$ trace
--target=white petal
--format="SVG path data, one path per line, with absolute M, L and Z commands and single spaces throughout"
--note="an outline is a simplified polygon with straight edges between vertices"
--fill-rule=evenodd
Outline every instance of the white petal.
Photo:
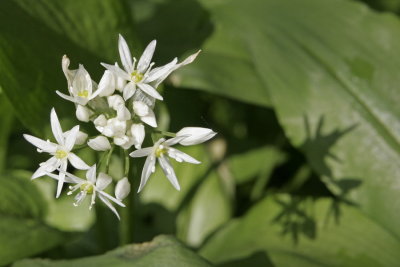
M 78 104 L 76 108 L 76 116 L 78 120 L 85 122 L 89 122 L 90 118 L 90 116 L 92 113 L 89 109 L 84 106 Z
M 121 60 L 121 62 L 127 72 L 130 73 L 133 71 L 132 64 L 132 57 L 128 46 L 125 40 L 122 36 L 123 35 L 119 35 L 119 38 L 118 47 Z
M 154 112 L 150 109 L 149 110 L 149 111 L 147 115 L 140 117 L 141 120 L 147 124 L 155 128 L 156 126 L 157 128 L 157 124 Z
M 63 173 L 66 171 L 67 167 L 67 160 L 62 160 L 61 163 L 60 169 L 64 172 L 60 172 L 57 186 L 56 198 L 58 198 L 60 196 L 64 182 L 65 177 L 65 173 Z
M 65 148 L 69 151 L 71 151 L 76 141 L 77 135 L 79 131 L 79 125 L 76 125 L 70 130 L 68 134 L 65 135 Z
M 115 89 L 115 82 L 114 73 L 108 70 L 106 70 L 103 75 L 99 83 L 98 88 L 93 94 L 91 97 L 91 99 L 92 99 L 98 95 L 101 97 L 108 96 L 112 95 L 114 93 Z
M 172 158 L 173 158 L 179 162 L 185 161 L 186 162 L 194 164 L 200 164 L 201 162 L 195 159 L 189 155 L 183 152 L 176 149 L 170 147 L 169 149 L 168 147 L 168 155 Z
M 100 194 L 98 196 L 103 203 L 106 204 L 106 205 L 117 217 L 119 221 L 120 219 L 120 217 L 117 211 L 109 201 L 107 198 Z M 99 191 L 99 193 L 101 192 L 103 191 Z
M 118 200 L 122 200 L 128 196 L 131 190 L 131 186 L 129 182 L 127 177 L 125 177 L 118 181 L 118 182 L 115 188 L 115 195 Z
M 123 98 L 118 94 L 113 94 L 115 95 L 108 96 L 107 99 L 108 105 L 115 110 L 116 110 L 121 106 L 125 106 L 125 102 Z
M 177 58 L 174 58 L 172 61 L 163 66 L 151 70 L 148 76 L 145 81 L 147 83 L 149 83 L 156 80 L 161 78 L 162 77 L 167 77 L 168 73 L 172 73 L 171 72 L 174 68 L 177 62 Z
M 119 200 L 113 197 L 107 193 L 106 193 L 103 191 L 98 191 L 99 195 L 101 195 L 117 204 L 118 205 L 122 207 L 125 207 L 125 204 L 124 204 Z
M 155 98 L 161 100 L 163 100 L 163 97 L 158 93 L 156 89 L 149 85 L 144 83 L 138 83 L 137 85 L 142 91 Z
M 76 101 L 76 99 L 75 98 L 68 95 L 62 93 L 58 91 L 55 92 L 58 94 L 58 95 L 66 100 L 70 101 L 75 103 Z
M 111 149 L 111 145 L 108 139 L 109 138 L 107 138 L 103 136 L 99 136 L 97 137 L 89 140 L 87 144 L 90 147 L 94 150 L 99 151 L 105 151 Z
M 77 135 L 77 137 L 75 143 L 77 145 L 83 145 L 86 141 L 88 136 L 89 135 L 81 131 L 79 131 Z
M 45 162 L 41 163 L 39 168 L 34 172 L 31 178 L 31 179 L 35 179 L 48 174 L 49 172 L 53 172 L 55 170 L 59 167 L 60 163 L 55 157 L 52 157 Z
M 134 101 L 133 104 L 133 110 L 136 115 L 141 116 L 139 117 L 145 116 L 149 114 L 150 107 L 143 102 L 141 101 Z
M 122 121 L 126 121 L 130 119 L 131 118 L 131 114 L 128 109 L 124 106 L 121 106 L 117 108 L 117 119 Z
M 182 62 L 178 64 L 177 64 L 168 72 L 159 78 L 156 82 L 154 86 L 157 88 L 160 83 L 164 80 L 174 71 L 188 64 L 192 63 L 201 51 L 200 49 L 199 51 L 193 54 L 188 57 Z
M 184 139 L 188 137 L 189 136 L 176 136 L 176 137 L 169 139 L 164 143 L 168 146 L 172 146 L 180 142 Z
M 68 57 L 65 54 L 62 59 L 62 69 L 67 80 L 68 88 L 70 88 L 71 84 L 71 82 L 76 73 L 76 70 L 69 70 L 70 61 Z
M 140 123 L 141 124 L 132 124 L 131 128 L 131 132 L 134 144 L 136 149 L 140 149 L 145 137 L 145 130 L 144 125 Z
M 52 108 L 51 113 L 51 117 L 50 115 L 51 121 L 51 126 L 53 134 L 56 140 L 60 145 L 64 145 L 64 141 L 63 134 L 57 115 L 54 108 Z
M 134 94 L 136 90 L 136 86 L 135 83 L 131 82 L 128 82 L 123 89 L 123 96 L 124 100 L 127 100 L 131 98 Z
M 68 152 L 68 158 L 70 162 L 76 169 L 85 170 L 90 168 L 85 162 L 76 155 L 74 153 L 70 152 L 69 154 Z
M 149 147 L 140 149 L 134 151 L 129 154 L 131 157 L 135 157 L 134 158 L 147 156 L 151 154 L 153 150 L 153 147 Z
M 194 145 L 202 143 L 210 139 L 216 135 L 216 134 L 217 133 L 212 130 L 207 128 L 197 127 L 184 127 L 186 128 L 182 128 L 179 132 L 177 132 L 176 136 L 188 136 L 179 142 L 182 145 L 186 146 L 190 145 Z
M 130 74 L 129 74 L 123 70 L 118 66 L 107 64 L 105 63 L 101 63 L 101 65 L 112 72 L 119 77 L 120 77 L 125 80 L 129 80 L 128 81 L 131 79 Z
M 107 125 L 107 121 L 106 117 L 102 114 L 98 116 L 93 122 L 95 126 L 101 126 L 103 127 Z
M 79 68 L 72 82 L 72 92 L 74 97 L 78 96 L 78 93 L 82 91 L 86 91 L 88 92 L 88 96 L 90 97 L 92 93 L 92 82 L 91 78 L 89 74 L 83 66 L 84 65 L 79 65 Z
M 49 141 L 45 141 L 36 137 L 27 134 L 23 134 L 23 137 L 29 142 L 44 152 L 53 153 L 56 151 L 58 146 L 55 144 Z
M 102 191 L 103 190 L 112 182 L 112 177 L 111 177 L 105 173 L 101 172 L 100 172 L 97 178 L 96 183 L 96 187 L 97 189 Z
M 154 53 L 156 45 L 156 40 L 152 40 L 146 48 L 141 57 L 138 63 L 137 68 L 138 72 L 140 73 L 144 73 L 147 69 L 148 68 Z
M 86 173 L 86 179 L 93 184 L 95 184 L 96 180 L 96 164 L 94 164 L 94 165 L 90 167 Z
M 180 190 L 180 186 L 175 173 L 167 157 L 162 156 L 158 158 L 158 160 L 163 171 L 166 176 L 171 183 L 178 191 Z
M 138 193 L 141 191 L 147 182 L 150 176 L 153 171 L 153 169 L 155 166 L 156 159 L 154 155 L 149 155 L 146 159 L 144 166 L 142 171 L 140 184 L 139 186 Z M 132 156 L 133 153 L 137 151 L 135 151 L 130 154 Z M 144 150 L 143 148 L 142 150 Z
M 121 137 L 115 137 L 113 140 L 116 145 L 121 146 L 122 146 L 128 142 L 129 142 L 129 137 L 125 135 Z

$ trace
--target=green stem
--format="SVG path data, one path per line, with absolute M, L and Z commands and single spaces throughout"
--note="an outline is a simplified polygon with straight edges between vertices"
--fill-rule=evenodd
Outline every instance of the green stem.
M 136 194 L 132 191 L 128 196 L 125 201 L 126 207 L 121 209 L 120 235 L 120 245 L 123 245 L 131 243 L 134 241 L 134 232 L 133 234 L 134 226 L 134 217 L 135 196 Z M 131 172 L 130 163 L 130 159 L 127 151 L 124 149 L 124 177 L 127 177 L 131 185 L 132 190 L 133 188 L 133 176 Z
M 160 134 L 164 136 L 172 137 L 176 137 L 176 134 L 171 132 L 156 130 L 153 132 Z
M 105 171 L 108 175 L 110 162 L 111 156 L 112 155 L 114 148 L 114 144 L 109 151 L 107 155 L 106 162 L 106 166 Z

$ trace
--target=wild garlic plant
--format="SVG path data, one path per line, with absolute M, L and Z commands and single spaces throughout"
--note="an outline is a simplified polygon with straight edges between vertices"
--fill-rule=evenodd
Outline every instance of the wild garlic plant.
M 154 111 L 157 100 L 162 102 L 163 98 L 156 88 L 174 71 L 194 61 L 199 52 L 195 53 L 179 63 L 176 57 L 164 66 L 157 67 L 151 62 L 156 45 L 156 40 L 152 41 L 145 49 L 139 60 L 131 56 L 129 48 L 124 38 L 120 34 L 118 47 L 122 68 L 117 63 L 113 64 L 101 63 L 106 69 L 99 83 L 94 82 L 83 65 L 79 65 L 78 69 L 69 69 L 70 61 L 66 55 L 62 59 L 62 68 L 67 81 L 68 93 L 56 91 L 59 96 L 68 101 L 74 103 L 76 116 L 79 121 L 92 124 L 98 132 L 97 136 L 90 137 L 85 133 L 81 131 L 78 124 L 68 131 L 63 132 L 54 107 L 50 113 L 51 128 L 56 142 L 41 139 L 24 133 L 24 138 L 36 147 L 39 153 L 44 152 L 50 154 L 50 158 L 39 166 L 32 176 L 32 180 L 46 175 L 58 181 L 56 197 L 60 196 L 64 183 L 70 184 L 67 196 L 76 193 L 74 205 L 78 206 L 87 196 L 91 194 L 91 209 L 97 197 L 120 218 L 116 209 L 113 204 L 124 207 L 123 199 L 130 193 L 132 181 L 140 177 L 133 177 L 129 172 L 129 167 L 125 168 L 125 177 L 115 177 L 118 181 L 115 186 L 114 197 L 104 191 L 113 181 L 109 168 L 110 158 L 116 146 L 125 152 L 125 162 L 130 160 L 129 156 L 133 158 L 142 157 L 147 157 L 142 171 L 138 193 L 142 190 L 155 168 L 157 160 L 167 178 L 176 189 L 180 190 L 179 182 L 169 159 L 196 164 L 201 162 L 171 146 L 178 144 L 186 146 L 199 144 L 212 138 L 216 133 L 210 129 L 198 127 L 185 127 L 176 133 L 164 132 L 157 129 L 157 120 Z M 96 151 L 101 152 L 106 156 L 106 172 L 99 172 L 98 168 L 104 161 L 90 166 L 73 152 L 75 147 L 87 146 Z M 67 171 L 69 165 L 77 169 L 88 171 L 85 179 L 78 177 Z M 146 137 L 152 138 L 154 144 L 150 147 L 141 148 Z

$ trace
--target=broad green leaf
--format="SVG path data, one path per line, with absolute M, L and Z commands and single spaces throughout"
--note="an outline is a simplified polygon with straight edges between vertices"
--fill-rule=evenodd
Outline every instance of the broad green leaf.
M 5 167 L 9 140 L 10 132 L 12 128 L 12 124 L 14 116 L 13 115 L 13 111 L 11 106 L 8 100 L 5 96 L 0 87 L 0 114 L 1 118 L 0 139 L 0 172 L 3 172 Z
M 260 147 L 240 154 L 234 155 L 227 159 L 227 163 L 232 174 L 237 184 L 245 183 L 256 177 L 260 175 L 264 175 L 268 177 L 274 168 L 285 159 L 285 158 L 282 152 L 273 147 Z
M 261 105 L 270 105 L 269 97 L 265 86 L 257 73 L 253 62 L 242 41 L 238 38 L 237 33 L 215 15 L 213 10 L 207 10 L 195 0 L 175 0 L 173 1 L 133 1 L 133 12 L 138 20 L 138 31 L 144 40 L 158 39 L 161 48 L 159 57 L 164 62 L 176 56 L 183 54 L 182 58 L 201 48 L 202 52 L 192 64 L 183 68 L 181 72 L 171 75 L 171 81 L 175 86 L 199 89 Z
M 12 175 L 3 175 L 0 179 L 0 265 L 8 264 L 18 259 L 33 255 L 47 250 L 62 243 L 65 239 L 65 235 L 57 230 L 47 225 L 43 219 L 46 213 L 47 204 L 43 198 L 40 191 L 27 179 Z
M 71 59 L 71 67 L 76 68 L 78 63 L 83 63 L 97 83 L 103 68 L 99 63 L 104 61 L 111 63 L 118 61 L 117 52 L 117 45 L 118 33 L 125 33 L 125 37 L 130 43 L 134 41 L 131 26 L 130 16 L 124 11 L 126 8 L 123 1 L 73 1 L 69 0 L 55 1 L 43 0 L 33 1 L 0 1 L 0 84 L 11 103 L 18 118 L 31 130 L 37 133 L 41 133 L 44 125 L 48 123 L 49 112 L 52 106 L 60 113 L 74 114 L 74 109 L 72 104 L 60 99 L 56 94 L 55 90 L 66 92 L 67 86 L 61 67 L 61 58 L 66 53 Z
M 232 201 L 228 191 L 217 171 L 212 171 L 198 189 L 194 193 L 194 195 L 190 202 L 185 205 L 183 209 L 179 214 L 177 218 L 177 237 L 184 241 L 186 244 L 197 247 L 212 233 L 231 218 L 232 214 Z
M 201 255 L 220 266 L 397 266 L 400 259 L 398 252 L 400 248 L 400 240 L 389 231 L 374 220 L 363 214 L 358 208 L 335 202 L 331 199 L 325 198 L 316 199 L 295 197 L 287 195 L 271 195 L 260 202 L 243 217 L 231 222 L 215 234 L 201 250 Z
M 255 66 L 255 70 L 268 86 L 268 91 L 281 124 L 292 143 L 303 150 L 312 166 L 324 179 L 335 194 L 357 204 L 364 212 L 398 236 L 400 236 L 400 214 L 396 203 L 399 198 L 400 179 L 398 179 L 400 156 L 400 111 L 397 107 L 400 100 L 399 82 L 400 57 L 397 57 L 400 40 L 400 24 L 398 18 L 390 14 L 377 14 L 362 4 L 343 0 L 253 0 L 245 2 L 233 0 L 215 9 L 215 19 L 230 27 L 245 44 Z
M 43 267 L 48 266 L 56 267 L 71 266 L 81 267 L 94 266 L 111 266 L 115 267 L 132 266 L 174 266 L 178 267 L 183 266 L 191 266 L 195 267 L 199 266 L 211 266 L 208 262 L 190 250 L 186 248 L 172 237 L 164 236 L 158 236 L 153 241 L 140 244 L 127 245 L 109 252 L 103 255 L 84 258 L 69 261 L 65 260 L 55 261 L 39 259 L 35 260 L 24 260 L 12 265 L 15 267 L 22 267 L 27 266 L 32 267 L 39 266 Z

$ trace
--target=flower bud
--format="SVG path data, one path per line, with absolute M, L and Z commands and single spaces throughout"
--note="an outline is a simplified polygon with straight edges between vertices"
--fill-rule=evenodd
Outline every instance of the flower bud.
M 117 108 L 117 119 L 120 120 L 125 121 L 130 119 L 131 118 L 131 114 L 127 108 L 123 105 L 122 105 Z
M 99 136 L 93 139 L 90 139 L 87 144 L 88 144 L 89 148 L 90 146 L 93 150 L 100 151 L 105 151 L 111 149 L 111 145 L 109 141 L 106 137 L 102 136 Z
M 89 109 L 81 105 L 77 105 L 76 111 L 76 115 L 77 119 L 84 122 L 88 122 L 90 118 L 91 112 Z
M 126 80 L 115 74 L 114 73 L 114 78 L 116 90 L 117 90 L 121 92 L 122 92 L 122 91 L 126 84 Z M 116 66 L 118 67 L 118 65 L 116 62 L 115 65 Z
M 138 101 L 134 101 L 133 104 L 133 109 L 135 113 L 136 114 L 141 117 L 144 116 L 148 115 L 150 109 L 144 102 Z
M 114 74 L 108 70 L 106 70 L 103 75 L 99 83 L 97 91 L 98 90 L 100 90 L 99 96 L 101 97 L 108 96 L 112 95 L 114 93 L 115 89 L 115 83 Z
M 118 200 L 122 200 L 126 197 L 127 197 L 130 192 L 131 188 L 131 186 L 127 178 L 128 177 L 125 177 L 119 181 L 118 182 L 116 185 L 115 190 L 115 195 Z
M 117 110 L 119 106 L 125 105 L 125 102 L 121 96 L 117 94 L 109 96 L 107 98 L 108 105 L 115 110 Z
M 183 139 L 178 143 L 185 146 L 191 145 L 194 145 L 202 143 L 210 139 L 216 135 L 216 132 L 212 131 L 211 129 L 199 127 L 185 127 L 180 130 L 176 135 L 177 136 L 187 136 L 187 137 Z
M 114 137 L 114 139 L 113 140 L 116 145 L 121 146 L 127 143 L 128 141 L 129 143 L 129 137 L 125 135 L 124 136 L 118 137 Z
M 145 129 L 143 124 L 132 124 L 131 128 L 131 132 L 133 140 L 133 143 L 136 149 L 140 149 L 142 144 L 145 137 Z
M 85 142 L 88 136 L 87 134 L 81 131 L 78 131 L 75 142 L 75 145 L 83 145 Z M 64 138 L 69 135 L 70 131 L 69 129 L 68 131 L 64 132 L 63 135 Z

